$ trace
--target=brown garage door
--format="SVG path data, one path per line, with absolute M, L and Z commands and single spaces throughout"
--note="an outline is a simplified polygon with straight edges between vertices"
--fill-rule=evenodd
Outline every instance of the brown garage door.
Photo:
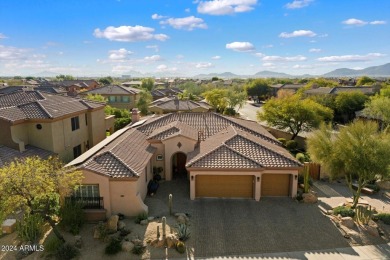
M 261 186 L 261 196 L 289 196 L 290 179 L 290 175 L 288 174 L 264 174 L 262 175 Z
M 253 198 L 253 176 L 247 175 L 242 176 L 240 175 L 235 175 L 231 176 L 227 175 L 196 175 L 196 197 L 216 197 L 223 198 L 221 197 L 230 198 Z

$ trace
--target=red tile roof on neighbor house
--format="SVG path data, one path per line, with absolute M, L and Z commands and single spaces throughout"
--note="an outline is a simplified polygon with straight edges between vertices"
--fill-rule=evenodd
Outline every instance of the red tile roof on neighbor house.
M 134 95 L 140 93 L 141 91 L 140 89 L 129 87 L 114 85 L 108 85 L 106 86 L 105 86 L 97 88 L 81 93 L 83 95 L 92 94 L 111 95 Z
M 187 168 L 219 169 L 223 168 L 238 169 L 283 168 L 292 168 L 301 167 L 300 163 L 281 146 L 279 142 L 260 125 L 251 121 L 233 118 L 214 113 L 189 113 L 175 113 L 149 118 L 141 122 L 129 127 L 119 134 L 114 136 L 98 149 L 92 149 L 84 154 L 84 159 L 69 163 L 74 166 L 78 165 L 82 169 L 86 169 L 112 178 L 137 177 L 141 175 L 156 149 L 149 141 L 154 140 L 163 140 L 174 136 L 181 135 L 196 140 L 200 137 L 200 142 L 195 150 L 188 154 Z
M 13 122 L 20 120 L 37 119 L 52 119 L 68 115 L 69 114 L 80 112 L 91 109 L 100 108 L 104 108 L 105 104 L 103 103 L 54 94 L 34 90 L 36 91 L 18 91 L 3 95 L 0 96 L 0 119 L 2 119 Z
M 43 159 L 46 159 L 51 156 L 53 156 L 56 154 L 49 151 L 35 147 L 36 146 L 26 145 L 25 147 L 25 151 L 21 152 L 18 150 L 14 149 L 1 145 L 0 146 L 0 167 L 2 167 L 7 164 L 11 163 L 11 162 L 19 159 L 23 159 L 28 157 L 37 156 Z

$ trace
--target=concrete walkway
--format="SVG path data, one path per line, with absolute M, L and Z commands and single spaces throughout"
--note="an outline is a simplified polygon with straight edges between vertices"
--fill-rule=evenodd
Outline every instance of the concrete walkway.
M 390 259 L 390 243 L 386 244 L 374 245 L 340 248 L 320 250 L 308 251 L 285 252 L 281 253 L 272 253 L 258 254 L 238 256 L 228 256 L 208 258 L 194 258 L 197 259 L 224 260 L 248 260 L 261 259 L 300 260 L 320 260 L 324 259 L 335 260 L 369 260 Z

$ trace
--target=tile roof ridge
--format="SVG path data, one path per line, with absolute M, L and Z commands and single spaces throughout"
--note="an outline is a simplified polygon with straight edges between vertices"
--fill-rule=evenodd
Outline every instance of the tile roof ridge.
M 194 158 L 188 162 L 187 161 L 186 166 L 190 166 L 196 162 L 202 159 L 211 153 L 225 145 L 226 144 L 222 143 L 216 147 L 215 148 L 211 150 L 199 157 L 195 159 Z
M 50 117 L 48 118 L 54 118 L 46 109 L 39 101 L 41 100 L 38 100 L 34 102 L 37 103 L 40 108 Z
M 275 153 L 290 161 L 291 162 L 299 164 L 297 165 L 301 164 L 301 163 L 288 157 L 282 153 L 281 153 L 278 151 L 271 149 L 268 147 L 262 144 L 255 142 L 248 138 L 246 136 L 239 133 L 236 135 L 238 136 L 245 139 L 250 142 L 265 149 L 270 152 Z
M 115 158 L 117 160 L 124 166 L 132 173 L 138 177 L 141 175 L 138 173 L 127 164 L 119 157 L 114 153 L 110 150 L 109 150 L 107 151 L 106 151 L 99 155 L 94 158 L 94 160 L 106 154 L 108 154 Z
M 227 144 L 223 143 L 224 146 L 230 150 L 240 155 L 249 160 L 253 162 L 261 167 L 265 167 L 263 165 L 258 162 L 257 162 L 251 158 L 243 154 L 228 146 Z
M 42 100 L 46 100 L 46 98 L 40 91 L 36 90 L 33 92 L 35 92 L 42 98 L 44 99 Z

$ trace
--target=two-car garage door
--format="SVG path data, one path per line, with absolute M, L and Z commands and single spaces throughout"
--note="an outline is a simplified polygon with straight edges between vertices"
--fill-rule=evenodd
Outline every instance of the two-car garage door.
M 254 189 L 255 177 L 252 175 L 196 175 L 195 188 L 195 196 L 198 198 L 204 197 L 227 198 L 254 198 Z M 261 196 L 289 196 L 291 183 L 290 180 L 290 174 L 263 174 L 261 178 Z
M 230 198 L 253 198 L 254 175 L 196 175 L 196 197 L 207 197 Z

